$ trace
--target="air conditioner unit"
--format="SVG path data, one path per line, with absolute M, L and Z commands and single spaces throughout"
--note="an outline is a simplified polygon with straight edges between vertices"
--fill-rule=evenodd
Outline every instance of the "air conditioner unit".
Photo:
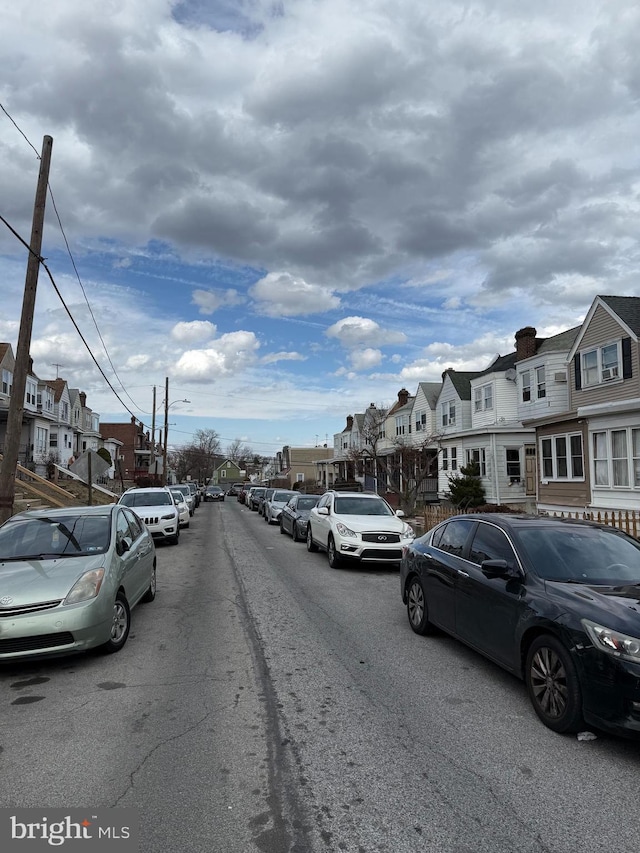
M 602 369 L 602 381 L 609 381 L 618 377 L 618 370 L 617 366 L 612 368 Z
M 565 371 L 560 371 L 562 372 L 556 372 L 554 375 L 554 381 L 557 382 L 562 383 L 566 383 L 567 381 L 567 375 Z

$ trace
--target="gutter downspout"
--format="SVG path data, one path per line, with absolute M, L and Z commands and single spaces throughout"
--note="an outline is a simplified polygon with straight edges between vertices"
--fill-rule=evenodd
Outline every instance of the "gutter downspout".
M 496 501 L 497 505 L 501 503 L 500 496 L 499 479 L 498 472 L 497 459 L 496 438 L 495 433 L 491 433 L 492 443 L 492 449 L 494 472 L 494 485 Z

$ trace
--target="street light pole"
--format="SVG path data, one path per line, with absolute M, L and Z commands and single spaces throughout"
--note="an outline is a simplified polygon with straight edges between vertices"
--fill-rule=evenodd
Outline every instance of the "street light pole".
M 168 376 L 165 383 L 165 412 L 164 435 L 163 460 L 162 485 L 167 486 L 167 460 L 168 438 L 168 428 L 169 424 L 168 419 L 169 411 L 170 407 L 179 402 L 190 403 L 188 399 L 177 400 L 170 403 L 168 401 Z

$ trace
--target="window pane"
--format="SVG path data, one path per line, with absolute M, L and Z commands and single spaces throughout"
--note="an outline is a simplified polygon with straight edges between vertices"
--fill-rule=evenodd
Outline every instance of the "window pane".
M 550 439 L 543 439 L 541 443 L 542 455 L 542 469 L 543 477 L 548 478 L 553 476 L 552 444 Z
M 618 348 L 616 343 L 602 348 L 601 352 L 602 364 L 602 369 L 612 370 L 618 367 Z
M 458 520 L 460 521 L 449 522 L 446 526 L 438 547 L 456 556 L 461 556 L 462 552 L 471 528 L 475 522 L 468 520 Z
M 582 355 L 582 375 L 584 384 L 594 384 L 599 381 L 598 372 L 598 364 L 597 351 L 594 350 Z
M 571 463 L 571 476 L 576 477 L 580 477 L 584 476 L 582 449 L 582 435 L 574 435 L 570 437 Z
M 506 560 L 509 566 L 516 566 L 517 562 L 513 550 L 504 533 L 500 530 L 488 524 L 480 523 L 472 543 L 469 556 L 470 560 L 479 565 L 486 560 L 494 560 L 499 559 Z
M 629 486 L 629 479 L 627 453 L 627 435 L 626 430 L 617 430 L 611 432 L 612 442 L 613 476 L 613 486 Z
M 560 436 L 555 439 L 557 473 L 557 477 L 567 477 L 568 469 L 567 460 L 566 437 Z

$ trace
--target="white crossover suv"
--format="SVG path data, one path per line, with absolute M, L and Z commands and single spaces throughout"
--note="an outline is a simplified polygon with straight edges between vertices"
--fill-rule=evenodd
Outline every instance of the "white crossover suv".
M 169 489 L 164 487 L 150 487 L 146 488 L 132 488 L 123 493 L 118 502 L 130 507 L 145 524 L 151 533 L 154 539 L 164 540 L 172 544 L 178 544 L 180 532 L 179 523 L 179 512 Z
M 414 539 L 415 535 L 412 527 L 401 519 L 404 514 L 401 510 L 396 511 L 379 495 L 371 493 L 328 491 L 320 499 L 317 505 L 310 510 L 307 531 L 307 550 L 314 551 L 321 549 L 327 552 L 330 566 L 336 568 L 347 561 L 390 563 L 400 566 L 402 556 L 402 548 Z

